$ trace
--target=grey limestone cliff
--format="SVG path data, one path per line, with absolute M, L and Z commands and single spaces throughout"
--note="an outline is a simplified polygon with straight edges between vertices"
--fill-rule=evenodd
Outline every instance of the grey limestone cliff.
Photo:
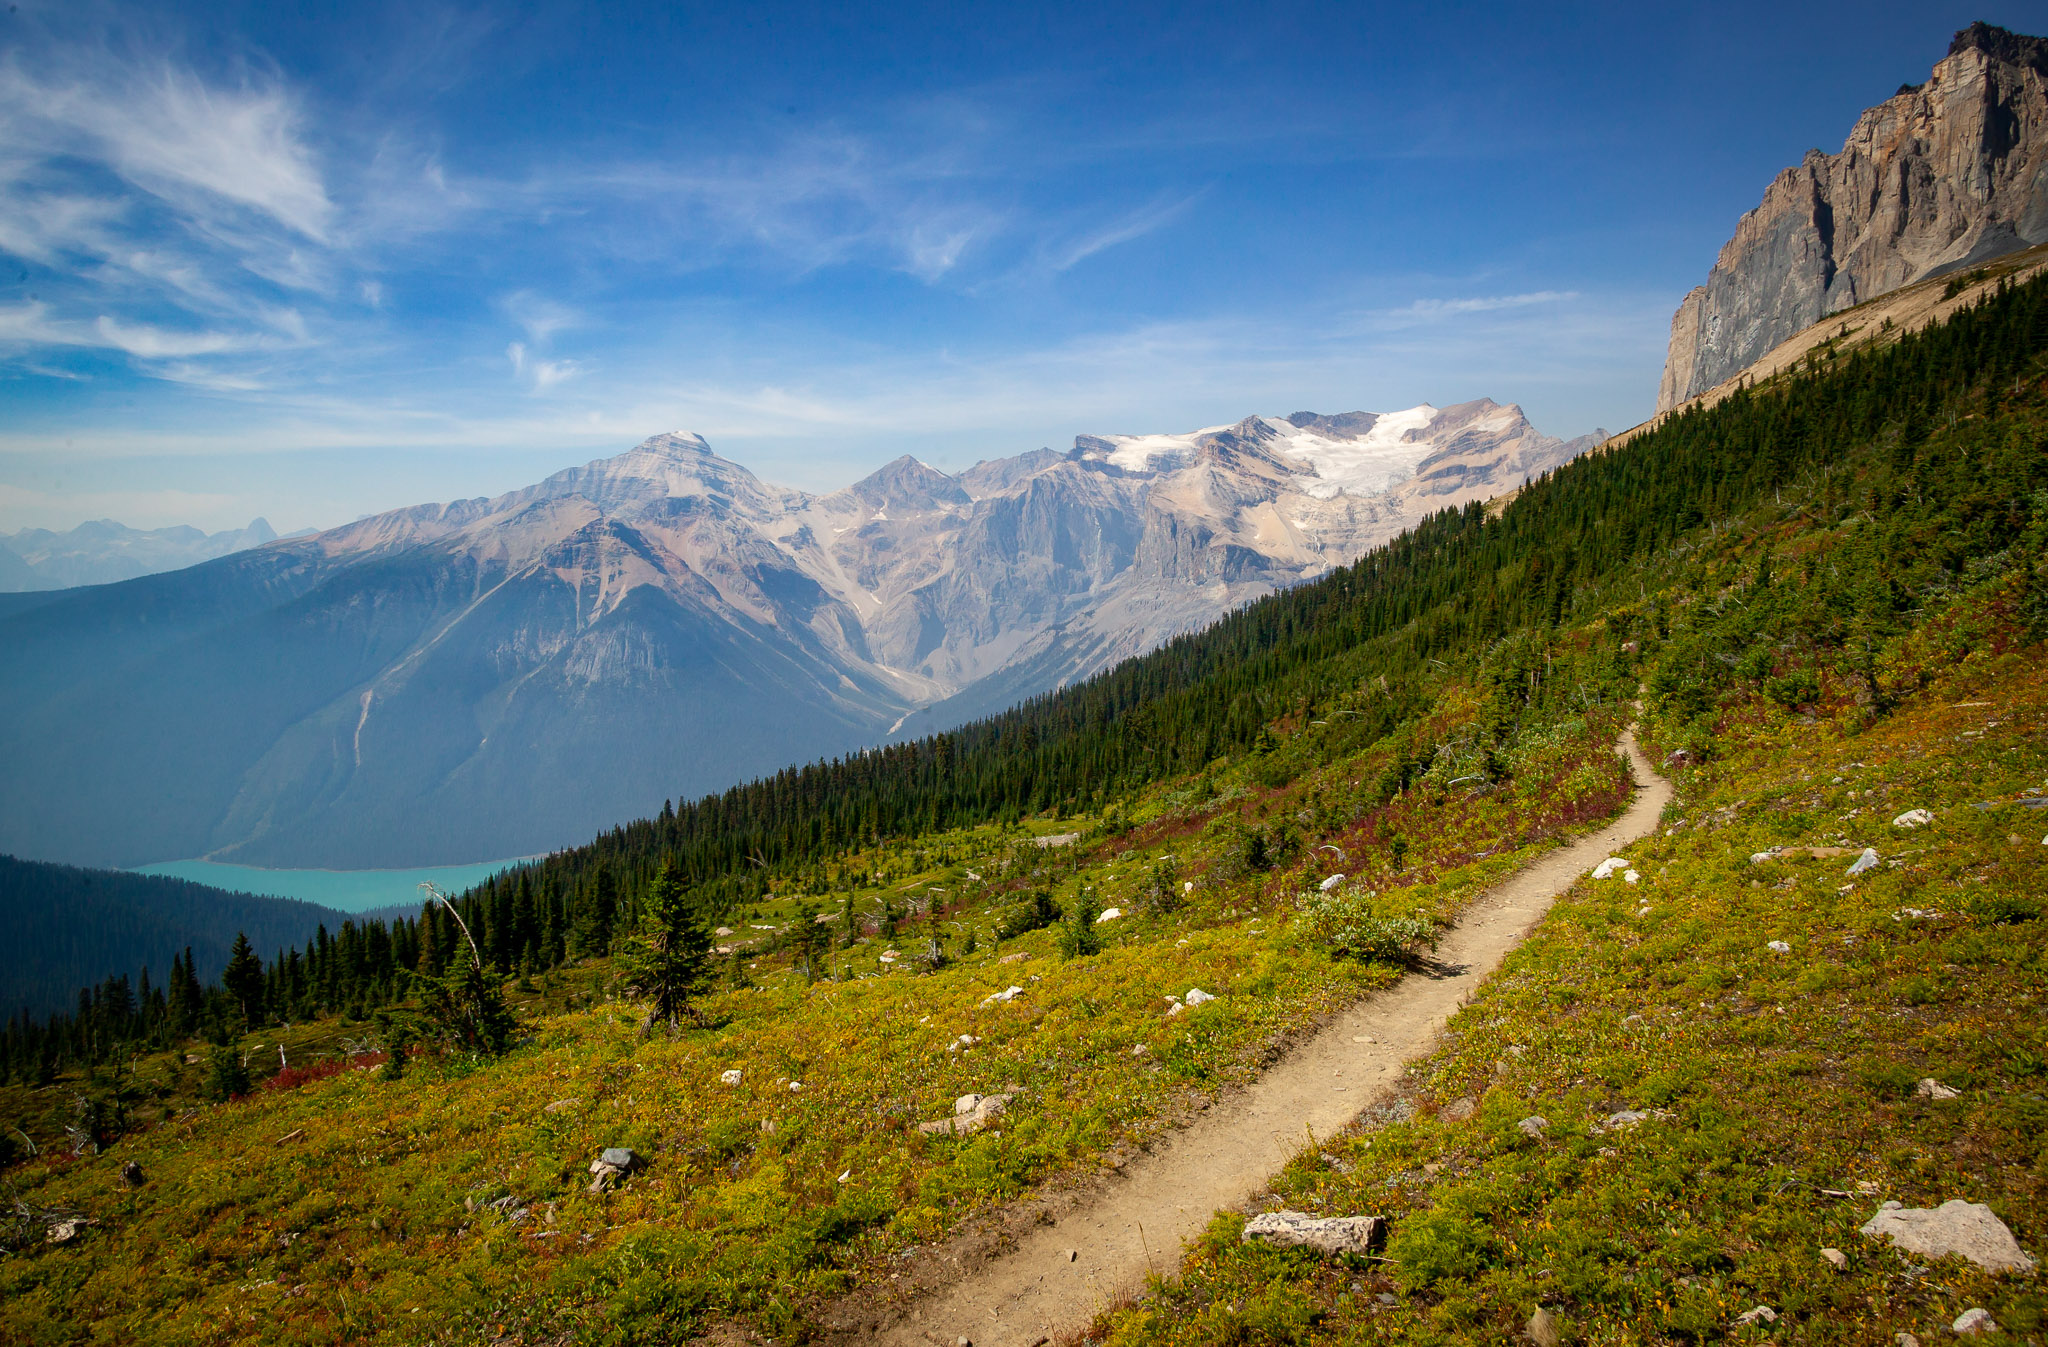
M 1674 315 L 1657 410 L 1664 411 L 1728 379 L 1801 330 L 1828 316 L 1912 282 L 1958 270 L 2048 239 L 2048 42 L 1979 23 L 1959 33 L 1925 85 L 1907 87 L 1861 115 L 1839 154 L 1810 150 L 1800 164 L 1781 173 L 1722 249 L 1705 285 L 1690 291 Z

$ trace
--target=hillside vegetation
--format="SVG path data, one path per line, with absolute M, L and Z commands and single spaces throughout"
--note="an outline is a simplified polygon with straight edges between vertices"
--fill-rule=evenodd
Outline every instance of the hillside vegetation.
M 1987 1200 L 2038 1251 L 2041 895 L 2039 794 L 2048 502 L 2048 284 L 2005 290 L 1938 330 L 1833 359 L 1555 472 L 1502 512 L 1449 511 L 1361 562 L 1084 684 L 953 735 L 791 772 L 632 825 L 469 895 L 456 905 L 519 1018 L 503 1053 L 449 1030 L 445 998 L 469 947 L 448 910 L 280 960 L 206 996 L 188 1023 L 220 1043 L 178 1042 L 169 1006 L 138 1006 L 86 1049 L 67 1022 L 22 1031 L 0 1109 L 39 1150 L 7 1171 L 20 1220 L 0 1270 L 0 1329 L 18 1341 L 666 1341 L 715 1328 L 803 1337 L 835 1297 L 886 1297 L 892 1260 L 993 1205 L 1139 1145 L 1339 1005 L 1394 979 L 1475 890 L 1626 798 L 1613 740 L 1640 694 L 1647 736 L 1678 770 L 1686 799 L 1663 837 L 1630 858 L 1643 883 L 1584 885 L 1461 1020 L 1390 1118 L 1315 1151 L 1276 1182 L 1288 1206 L 1394 1214 L 1390 1262 L 1345 1269 L 1239 1246 L 1228 1214 L 1182 1273 L 1096 1327 L 1125 1341 L 1336 1341 L 1393 1328 L 1421 1340 L 1498 1341 L 1543 1302 L 1588 1341 L 1714 1338 L 1752 1296 L 1835 1340 L 1875 1342 L 1973 1296 L 2024 1329 L 2041 1305 L 2038 1282 L 1913 1272 L 1848 1233 L 1878 1198 Z M 651 1035 L 621 958 L 665 864 L 725 950 L 692 1025 Z M 964 1094 L 1006 1094 L 1009 1108 L 970 1136 L 922 1132 Z M 1846 858 L 1749 860 L 1775 846 L 1879 846 L 1881 869 L 1851 882 Z M 590 1160 L 630 1146 L 647 1165 L 591 1192 Z M 1625 1102 L 1661 1111 L 1621 1134 L 1588 1130 Z M 1813 1270 L 1820 1237 L 1852 1254 L 1848 1274 Z M 1957 1099 L 1915 1102 L 1915 1071 L 1949 1080 Z M 1451 1124 L 1436 1106 L 1469 1096 L 1474 1116 Z M 1936 821 L 1894 831 L 1890 818 L 1918 806 Z

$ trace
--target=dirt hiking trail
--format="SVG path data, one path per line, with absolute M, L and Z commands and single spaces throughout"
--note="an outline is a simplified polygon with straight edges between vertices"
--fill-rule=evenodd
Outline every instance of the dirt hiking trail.
M 1674 790 L 1641 753 L 1630 733 L 1621 738 L 1639 788 L 1625 813 L 1574 845 L 1551 852 L 1475 899 L 1439 946 L 1434 967 L 1344 1011 L 1243 1090 L 1131 1160 L 1100 1194 L 1047 1225 L 1028 1230 L 1011 1249 L 902 1308 L 901 1316 L 867 1340 L 916 1347 L 970 1340 L 974 1347 L 1029 1347 L 1079 1328 L 1112 1298 L 1141 1289 L 1147 1270 L 1176 1271 L 1185 1244 L 1203 1232 L 1215 1213 L 1257 1194 L 1310 1140 L 1334 1135 L 1387 1092 L 1408 1061 L 1425 1053 L 1444 1024 L 1545 914 L 1552 901 L 1597 862 L 1653 831 Z

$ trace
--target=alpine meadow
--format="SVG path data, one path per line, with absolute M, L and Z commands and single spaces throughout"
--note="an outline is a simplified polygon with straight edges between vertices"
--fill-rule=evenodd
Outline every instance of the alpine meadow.
M 10 857 L 0 857 L 0 930 L 12 936 L 0 1070 L 0 1339 L 9 1343 L 746 1344 L 1576 1344 L 2048 1342 L 2048 484 L 2048 41 L 1973 23 L 1926 78 L 1862 113 L 1843 148 L 1782 170 L 1671 320 L 1662 389 L 1621 434 L 1543 435 L 1514 403 L 1248 418 L 1180 434 L 1102 435 L 948 472 L 910 455 L 838 492 L 774 487 L 680 431 L 526 486 L 281 537 L 85 586 L 46 573 L 0 597 Z M 360 914 L 89 865 L 208 858 L 367 870 L 518 857 L 478 886 Z M 948 303 L 1058 284 L 1095 254 L 1226 205 L 1221 188 L 967 284 Z M 590 305 L 528 319 L 509 361 L 536 390 L 609 376 L 625 357 L 551 346 L 598 322 Z M 283 192 L 287 174 L 210 221 L 217 242 L 262 211 L 300 210 L 294 267 L 350 265 L 339 176 L 326 214 Z M 882 228 L 804 252 L 762 223 L 728 232 L 792 249 L 775 287 L 825 286 Z M 895 265 L 890 285 L 933 285 L 1005 217 L 992 207 Z M 831 119 L 777 192 L 873 166 Z M 725 233 L 664 268 L 737 287 Z M 589 227 L 535 179 L 492 181 L 566 231 Z M 903 212 L 969 172 L 929 148 Z M 643 237 L 596 262 L 670 283 Z M 740 420 L 802 399 L 779 387 L 719 412 Z M 1574 299 L 1561 290 L 1457 311 L 1490 315 Z M 691 171 L 742 176 L 740 151 Z

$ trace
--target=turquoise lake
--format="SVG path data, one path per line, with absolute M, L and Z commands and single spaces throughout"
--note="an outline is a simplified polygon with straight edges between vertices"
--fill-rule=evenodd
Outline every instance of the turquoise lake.
M 452 897 L 502 871 L 536 858 L 516 858 L 475 864 L 410 869 L 349 871 L 270 869 L 196 860 L 165 862 L 134 868 L 133 873 L 167 876 L 234 891 L 304 900 L 351 913 L 398 905 L 417 906 L 423 897 L 417 885 L 430 881 Z

